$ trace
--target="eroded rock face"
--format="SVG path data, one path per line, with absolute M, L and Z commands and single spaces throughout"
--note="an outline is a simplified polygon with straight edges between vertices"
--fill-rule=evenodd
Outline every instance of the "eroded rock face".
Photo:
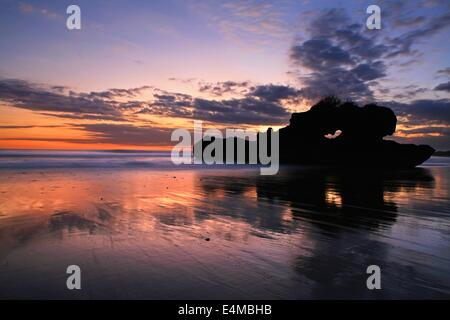
M 400 144 L 393 141 L 383 140 L 384 137 L 391 135 L 395 132 L 397 120 L 393 111 L 386 107 L 370 104 L 360 107 L 351 102 L 342 103 L 336 98 L 330 97 L 322 100 L 305 112 L 293 114 L 287 127 L 280 129 L 280 161 L 286 163 L 313 164 L 390 167 L 414 167 L 424 162 L 434 153 L 434 149 L 429 146 L 422 145 Z

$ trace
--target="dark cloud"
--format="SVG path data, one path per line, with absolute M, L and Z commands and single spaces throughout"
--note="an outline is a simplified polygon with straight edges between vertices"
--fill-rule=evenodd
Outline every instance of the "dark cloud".
M 360 79 L 356 73 L 351 70 L 347 70 L 343 68 L 337 67 L 313 72 L 306 76 L 301 78 L 304 85 L 302 89 L 303 96 L 310 99 L 316 99 L 328 95 L 334 95 L 358 101 L 362 98 L 372 97 L 372 92 L 368 84 Z
M 450 67 L 447 67 L 443 69 L 437 71 L 437 75 L 440 76 L 446 76 L 450 77 Z
M 4 79 L 0 81 L 0 101 L 12 106 L 25 109 L 42 112 L 47 112 L 48 115 L 53 115 L 49 112 L 57 113 L 61 116 L 87 118 L 91 117 L 97 119 L 105 118 L 118 120 L 122 118 L 122 113 L 118 110 L 121 104 L 111 99 L 116 96 L 133 95 L 140 89 L 112 89 L 109 91 L 85 93 L 77 93 L 70 90 L 67 94 L 61 92 L 65 87 L 59 87 L 47 88 L 22 80 L 8 79 Z
M 450 124 L 450 99 L 431 100 L 425 99 L 421 99 L 419 100 L 415 100 L 409 103 L 385 102 L 383 104 L 393 109 L 398 116 L 405 117 L 407 118 L 409 124 L 418 124 L 423 125 L 429 123 L 437 123 Z
M 432 36 L 438 32 L 447 28 L 450 27 L 450 12 L 446 12 L 440 16 L 431 18 L 424 23 L 420 24 L 420 26 L 396 37 L 389 40 L 391 47 L 390 51 L 385 57 L 390 58 L 400 55 L 409 55 L 415 53 L 415 52 L 412 48 L 415 43 L 424 38 L 427 38 Z
M 390 28 L 402 26 L 401 31 L 397 36 L 393 37 L 380 32 L 369 32 L 363 23 L 355 23 L 343 9 L 327 9 L 320 12 L 308 21 L 304 29 L 308 36 L 292 46 L 290 50 L 290 58 L 296 70 L 298 77 L 302 84 L 303 96 L 308 99 L 317 99 L 327 95 L 335 95 L 356 100 L 372 100 L 375 87 L 379 84 L 378 80 L 386 76 L 387 72 L 387 65 L 391 65 L 395 62 L 394 58 L 400 56 L 410 56 L 410 63 L 417 63 L 420 54 L 414 46 L 418 42 L 428 38 L 450 26 L 450 12 L 446 9 L 440 16 L 429 18 L 413 13 L 405 7 L 405 3 L 396 1 L 389 1 L 382 4 L 384 16 Z M 444 69 L 441 74 L 449 74 Z
M 272 85 L 253 87 L 247 82 L 239 82 L 227 81 L 218 84 L 222 93 L 237 88 L 246 88 L 245 97 L 238 99 L 207 100 L 180 93 L 174 93 L 152 87 L 154 92 L 152 101 L 126 100 L 130 98 L 134 98 L 151 87 L 147 86 L 130 89 L 112 89 L 96 92 L 78 93 L 61 86 L 43 87 L 23 80 L 0 80 L 0 100 L 15 107 L 36 111 L 44 115 L 68 119 L 87 120 L 130 121 L 130 116 L 126 116 L 125 112 L 130 111 L 136 114 L 146 113 L 174 117 L 190 118 L 214 122 L 244 124 L 278 124 L 286 122 L 290 115 L 279 102 L 280 99 L 294 97 L 298 92 L 290 87 L 278 85 Z
M 354 62 L 348 52 L 340 47 L 335 45 L 328 39 L 312 39 L 306 41 L 302 44 L 291 48 L 290 56 L 292 60 L 311 70 L 320 70 L 323 68 L 327 68 L 344 65 L 352 65 Z
M 250 94 L 251 95 L 259 98 L 266 101 L 277 102 L 283 99 L 295 98 L 301 95 L 301 91 L 295 88 L 289 86 L 281 85 L 276 85 L 271 84 L 267 85 L 261 85 L 254 87 Z
M 332 9 L 321 12 L 306 28 L 310 36 L 307 40 L 292 46 L 290 52 L 290 59 L 298 70 L 298 75 L 303 85 L 302 90 L 304 97 L 310 99 L 316 99 L 328 95 L 338 95 L 342 97 L 358 100 L 366 98 L 373 98 L 373 94 L 370 88 L 371 81 L 384 77 L 386 73 L 386 67 L 384 62 L 381 58 L 388 48 L 378 40 L 376 33 L 368 33 L 364 25 L 352 22 L 344 10 L 338 9 Z
M 429 91 L 429 89 L 427 88 L 422 88 L 415 85 L 412 85 L 401 88 L 401 92 L 394 95 L 393 98 L 397 99 L 406 100 L 404 99 L 411 100 L 420 94 Z
M 375 62 L 362 63 L 358 65 L 350 71 L 353 73 L 361 80 L 364 81 L 368 81 L 380 78 L 385 76 L 385 69 L 386 69 L 383 62 L 379 61 L 373 61 Z
M 434 90 L 439 91 L 445 91 L 450 92 L 450 81 L 447 81 L 449 82 L 439 84 L 439 85 L 434 88 Z
M 266 98 L 274 99 L 274 96 L 263 98 L 249 94 L 245 98 L 235 99 L 209 100 L 201 98 L 197 98 L 187 95 L 166 93 L 162 95 L 155 95 L 155 100 L 146 104 L 137 113 L 144 113 L 176 117 L 189 118 L 213 122 L 223 123 L 244 124 L 278 124 L 287 122 L 289 118 L 289 114 L 282 105 L 275 101 L 267 100 Z M 263 92 L 257 91 L 261 94 Z
M 242 99 L 233 99 L 216 101 L 216 100 L 195 99 L 194 104 L 194 109 L 193 118 L 222 123 L 245 124 L 252 124 L 256 125 L 261 124 L 283 124 L 288 121 L 290 114 L 280 104 L 251 97 L 247 97 Z
M 416 16 L 414 17 L 402 17 L 393 21 L 394 26 L 401 27 L 414 27 L 422 24 L 427 19 L 423 16 Z

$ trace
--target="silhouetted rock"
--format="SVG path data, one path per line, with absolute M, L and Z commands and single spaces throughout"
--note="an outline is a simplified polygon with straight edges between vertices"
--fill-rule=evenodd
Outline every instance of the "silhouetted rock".
M 341 103 L 337 98 L 328 97 L 315 104 L 309 111 L 293 114 L 287 127 L 280 129 L 280 163 L 287 163 L 349 166 L 367 166 L 405 168 L 414 167 L 426 161 L 435 151 L 432 147 L 425 145 L 402 144 L 388 140 L 382 140 L 386 136 L 391 135 L 395 132 L 397 119 L 393 111 L 389 108 L 370 104 L 360 107 L 351 102 Z
M 354 167 L 411 168 L 421 164 L 432 156 L 435 150 L 427 145 L 401 144 L 391 140 L 383 140 L 384 137 L 394 134 L 396 129 L 397 119 L 395 113 L 389 108 L 372 104 L 368 104 L 362 107 L 352 102 L 342 102 L 334 97 L 327 97 L 312 106 L 309 111 L 292 114 L 289 125 L 279 130 L 280 154 L 280 163 Z M 245 139 L 245 163 L 249 163 L 250 142 Z M 200 141 L 203 151 L 214 139 L 210 141 L 204 140 Z M 236 162 L 237 146 L 238 138 L 234 138 L 234 162 Z M 224 139 L 222 152 L 225 163 L 226 153 L 226 139 Z M 270 134 L 267 149 L 270 155 Z M 251 142 L 257 145 L 260 142 Z M 273 129 L 269 128 L 268 133 Z

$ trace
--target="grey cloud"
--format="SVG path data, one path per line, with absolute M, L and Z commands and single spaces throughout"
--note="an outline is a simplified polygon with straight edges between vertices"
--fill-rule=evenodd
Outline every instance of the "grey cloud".
M 366 98 L 373 98 L 373 93 L 370 86 L 374 84 L 373 80 L 386 76 L 386 67 L 384 62 L 381 58 L 388 48 L 378 40 L 376 33 L 367 33 L 363 24 L 353 23 L 344 10 L 340 9 L 330 9 L 323 12 L 312 21 L 306 29 L 311 37 L 301 43 L 291 46 L 290 57 L 295 67 L 299 70 L 298 75 L 303 85 L 302 92 L 305 98 L 315 99 L 332 94 L 347 98 L 358 100 Z M 305 75 L 304 70 L 310 70 Z
M 93 94 L 79 94 L 72 92 L 68 94 L 63 94 L 57 91 L 40 87 L 35 84 L 21 80 L 10 79 L 0 80 L 0 100 L 15 107 L 36 111 L 67 113 L 90 115 L 103 115 L 120 117 L 121 113 L 117 109 L 115 103 L 106 101 Z
M 211 100 L 192 97 L 193 96 L 167 93 L 163 95 L 155 95 L 155 100 L 146 104 L 138 113 L 145 113 L 176 117 L 190 118 L 213 122 L 241 124 L 276 124 L 285 123 L 289 117 L 289 113 L 285 110 L 283 106 L 276 102 L 249 95 L 240 99 L 233 99 Z
M 261 85 L 254 87 L 250 94 L 250 95 L 267 101 L 276 102 L 285 99 L 296 97 L 301 95 L 301 91 L 295 88 L 289 86 L 281 85 L 276 85 L 270 84 L 268 85 Z
M 303 85 L 302 90 L 305 98 L 316 99 L 329 94 L 336 94 L 344 98 L 365 100 L 374 98 L 372 86 L 377 86 L 375 80 L 385 77 L 387 73 L 387 66 L 399 55 L 409 55 L 415 63 L 420 55 L 414 46 L 418 41 L 428 38 L 450 26 L 450 12 L 446 12 L 432 19 L 410 14 L 410 10 L 405 10 L 405 4 L 401 2 L 391 1 L 382 4 L 390 25 L 397 19 L 397 23 L 410 28 L 396 37 L 381 37 L 379 32 L 367 32 L 366 26 L 361 23 L 354 23 L 343 9 L 328 9 L 321 12 L 311 21 L 306 25 L 305 30 L 309 35 L 306 39 L 296 43 L 290 48 L 290 58 Z M 445 70 L 440 74 L 448 74 Z
M 351 65 L 353 62 L 349 53 L 338 46 L 333 45 L 331 41 L 326 39 L 312 39 L 306 41 L 302 44 L 291 48 L 290 56 L 293 61 L 302 65 L 302 66 L 312 70 L 318 70 L 323 68 L 327 68 L 340 65 Z
M 329 95 L 334 95 L 347 98 L 352 99 L 357 101 L 365 97 L 372 97 L 372 92 L 368 84 L 360 79 L 355 72 L 337 67 L 338 68 L 327 69 L 320 71 L 314 72 L 302 78 L 304 86 L 301 91 L 304 97 L 316 99 Z
M 445 91 L 450 92 L 450 81 L 447 81 L 449 82 L 439 84 L 439 85 L 434 88 L 435 91 Z
M 376 61 L 372 62 L 364 63 L 358 65 L 354 68 L 351 71 L 356 74 L 356 76 L 360 79 L 364 81 L 368 81 L 372 80 L 386 76 L 385 70 L 386 70 L 384 63 L 381 61 Z
M 446 68 L 438 70 L 437 73 L 438 76 L 449 76 L 450 78 L 450 67 L 446 67 Z
M 286 122 L 289 118 L 289 113 L 280 105 L 276 103 L 261 100 L 250 97 L 240 99 L 233 99 L 216 101 L 214 100 L 195 99 L 195 109 L 193 116 L 196 118 L 216 122 L 243 124 L 281 124 Z
M 242 82 L 228 81 L 223 82 L 211 83 L 206 83 L 200 84 L 199 91 L 202 92 L 207 92 L 217 96 L 221 96 L 224 94 L 228 93 L 241 94 L 245 94 L 248 90 L 249 84 L 250 83 L 246 81 Z
M 388 58 L 394 57 L 398 55 L 406 55 L 413 54 L 412 46 L 419 40 L 426 37 L 430 37 L 442 30 L 446 28 L 450 27 L 450 12 L 446 12 L 446 13 L 436 18 L 431 19 L 422 24 L 420 27 L 416 28 L 390 40 L 392 48 L 390 53 L 385 56 Z
M 384 105 L 390 107 L 395 111 L 398 116 L 409 117 L 408 123 L 415 124 L 426 124 L 427 122 L 438 123 L 450 124 L 450 99 L 431 100 L 425 99 L 421 99 L 419 100 L 415 100 L 409 103 L 388 102 L 384 102 Z
M 27 81 L 14 79 L 0 79 L 0 101 L 12 106 L 24 109 L 40 112 L 44 115 L 63 118 L 97 120 L 127 121 L 120 110 L 127 107 L 128 103 L 124 102 L 118 102 L 116 98 L 130 98 L 138 96 L 143 91 L 152 87 L 146 86 L 129 89 L 113 89 L 97 92 L 82 93 L 75 92 L 63 86 L 51 86 L 47 87 L 38 85 Z

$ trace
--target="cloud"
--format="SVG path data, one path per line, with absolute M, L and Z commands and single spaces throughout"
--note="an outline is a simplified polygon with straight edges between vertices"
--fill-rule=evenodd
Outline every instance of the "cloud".
M 305 27 L 310 37 L 300 43 L 294 44 L 290 50 L 290 59 L 303 86 L 302 91 L 306 99 L 317 99 L 327 95 L 338 95 L 342 97 L 358 100 L 366 98 L 373 99 L 373 93 L 370 87 L 371 81 L 384 77 L 386 73 L 386 67 L 384 62 L 381 58 L 388 48 L 380 42 L 375 33 L 367 33 L 364 25 L 352 22 L 344 10 L 340 9 L 330 9 L 321 12 Z
M 259 85 L 253 88 L 253 89 L 250 93 L 251 96 L 257 97 L 263 100 L 273 102 L 277 102 L 284 99 L 295 98 L 301 95 L 301 91 L 295 88 L 289 86 L 283 85 L 276 85 L 271 84 L 267 85 Z
M 112 89 L 99 92 L 79 93 L 69 90 L 62 86 L 53 86 L 47 87 L 38 85 L 27 81 L 14 79 L 0 79 L 0 101 L 6 104 L 19 108 L 40 112 L 50 116 L 77 119 L 86 119 L 105 120 L 126 121 L 120 109 L 126 107 L 126 102 L 118 102 L 117 98 L 127 98 L 134 97 L 150 87 L 146 86 L 138 88 L 126 89 Z
M 243 124 L 279 124 L 284 123 L 289 119 L 289 114 L 278 100 L 292 98 L 298 93 L 294 88 L 280 85 L 251 86 L 246 82 L 237 82 L 229 81 L 218 83 L 215 90 L 221 93 L 242 89 L 243 98 L 234 98 L 214 100 L 210 100 L 192 96 L 187 94 L 170 92 L 148 86 L 126 89 L 112 89 L 88 93 L 76 92 L 62 86 L 43 86 L 21 80 L 0 79 L 0 101 L 10 106 L 35 111 L 47 116 L 69 119 L 85 120 L 132 121 L 132 115 L 147 114 L 196 119 L 213 122 Z M 144 91 L 151 89 L 153 93 L 153 99 L 146 101 L 139 100 L 139 96 Z
M 294 68 L 293 74 L 297 75 L 301 84 L 304 97 L 308 99 L 318 99 L 327 95 L 335 95 L 356 100 L 371 100 L 375 99 L 374 93 L 380 83 L 378 80 L 388 76 L 388 66 L 394 64 L 398 66 L 402 63 L 394 59 L 401 56 L 410 58 L 409 63 L 417 63 L 420 53 L 415 46 L 419 42 L 429 38 L 450 26 L 450 13 L 446 9 L 443 14 L 429 18 L 421 15 L 410 14 L 410 10 L 405 10 L 405 4 L 401 2 L 389 1 L 382 4 L 387 21 L 384 28 L 396 29 L 395 36 L 390 36 L 380 32 L 368 32 L 366 26 L 360 22 L 355 23 L 344 9 L 325 9 L 306 19 L 304 28 L 306 35 L 292 45 L 290 49 L 290 59 Z M 409 94 L 410 98 L 426 89 Z M 448 70 L 444 69 L 439 74 L 448 74 Z M 398 28 L 399 26 L 407 27 L 407 29 Z
M 450 12 L 446 12 L 440 16 L 431 18 L 417 28 L 412 30 L 393 38 L 389 41 L 391 45 L 391 52 L 385 57 L 389 58 L 394 57 L 398 55 L 409 55 L 415 53 L 412 49 L 413 45 L 419 40 L 424 38 L 428 38 L 441 31 L 449 27 L 450 27 Z
M 352 73 L 356 74 L 356 75 L 360 80 L 364 81 L 368 81 L 377 79 L 386 76 L 386 72 L 385 74 L 386 69 L 384 63 L 381 61 L 374 61 L 376 62 L 361 63 L 351 70 Z
M 398 93 L 394 95 L 393 96 L 394 99 L 405 100 L 410 100 L 414 98 L 418 95 L 422 93 L 428 92 L 430 90 L 427 88 L 422 88 L 415 85 L 410 85 L 405 87 L 395 88 L 400 90 L 400 93 Z
M 128 89 L 119 89 L 115 88 L 103 91 L 97 92 L 91 92 L 86 94 L 80 93 L 79 95 L 86 98 L 91 99 L 99 98 L 104 99 L 115 99 L 119 97 L 122 98 L 133 98 L 138 96 L 144 92 L 145 90 L 152 89 L 152 87 L 150 86 L 142 86 L 140 87 Z
M 216 100 L 195 99 L 193 117 L 199 119 L 215 122 L 223 123 L 244 124 L 251 124 L 255 125 L 266 124 L 282 124 L 286 123 L 290 115 L 280 104 L 251 97 L 247 97 L 242 99 L 232 99 L 216 101 Z
M 432 135 L 437 134 L 442 135 L 446 135 L 450 136 L 450 126 L 426 126 L 428 127 L 409 128 L 398 130 L 397 130 L 396 134 L 409 135 Z
M 447 81 L 449 82 L 439 84 L 439 85 L 434 88 L 435 91 L 445 91 L 450 92 L 450 81 Z
M 351 65 L 354 63 L 349 53 L 340 47 L 335 45 L 328 39 L 319 39 L 315 38 L 307 41 L 300 45 L 292 47 L 290 56 L 292 60 L 311 70 L 319 70 L 323 68 L 328 68 L 343 65 Z
M 199 1 L 192 2 L 193 9 L 198 13 L 203 13 L 208 22 L 209 26 L 218 30 L 226 39 L 245 46 L 259 45 L 272 45 L 276 41 L 289 35 L 289 25 L 285 20 L 285 14 L 290 8 L 289 2 L 275 3 L 271 1 L 259 0 L 242 0 L 240 1 L 223 1 L 219 3 L 212 1 L 199 2 Z
M 141 109 L 136 114 L 140 114 L 144 113 L 174 117 L 190 118 L 212 122 L 234 124 L 252 124 L 256 125 L 265 124 L 277 124 L 286 123 L 289 118 L 289 114 L 282 105 L 274 101 L 267 100 L 263 98 L 249 94 L 243 98 L 238 98 L 215 100 L 211 100 L 198 98 L 183 94 L 166 92 L 165 94 L 158 94 L 154 95 L 155 100 L 141 105 Z
M 446 67 L 446 68 L 438 70 L 437 73 L 438 76 L 445 76 L 450 77 L 450 67 Z
M 176 117 L 197 119 L 212 122 L 232 124 L 261 125 L 274 125 L 287 123 L 290 114 L 283 104 L 283 100 L 294 101 L 302 94 L 299 90 L 290 86 L 269 84 L 267 85 L 253 85 L 248 82 L 223 81 L 212 84 L 206 87 L 204 83 L 200 83 L 199 91 L 204 92 L 213 92 L 218 96 L 233 92 L 236 95 L 243 96 L 239 98 L 217 99 L 207 99 L 179 93 L 172 93 L 160 90 L 162 94 L 154 94 L 154 100 L 141 105 L 141 109 L 136 112 Z
M 225 94 L 236 94 L 240 95 L 244 94 L 248 91 L 249 85 L 250 85 L 248 81 L 239 82 L 233 81 L 223 81 L 225 82 L 207 83 L 199 83 L 199 91 L 203 93 L 208 93 L 212 94 L 216 96 L 222 96 Z
M 409 103 L 400 103 L 391 101 L 389 102 L 384 102 L 383 104 L 393 109 L 397 116 L 406 118 L 408 124 L 414 124 L 423 125 L 429 123 L 433 123 L 450 124 L 450 99 L 428 100 L 430 99 L 421 99 L 419 100 L 415 100 Z
M 102 143 L 106 143 L 128 145 L 140 145 L 144 146 L 159 145 L 170 145 L 170 138 L 172 130 L 163 128 L 137 126 L 125 124 L 82 124 L 80 125 L 76 124 L 72 126 L 75 126 L 91 135 L 89 139 L 84 142 L 89 143 L 89 142 Z

